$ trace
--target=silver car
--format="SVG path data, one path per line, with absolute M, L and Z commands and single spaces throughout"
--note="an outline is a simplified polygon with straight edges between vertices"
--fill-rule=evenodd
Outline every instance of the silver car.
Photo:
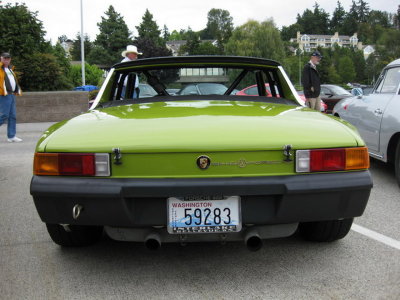
M 368 147 L 370 156 L 382 161 L 395 164 L 395 172 L 397 181 L 400 187 L 400 90 L 400 59 L 397 59 L 386 66 L 383 70 L 372 91 L 369 95 L 358 96 L 344 99 L 336 104 L 333 111 L 333 115 L 337 116 L 353 124 L 358 130 Z

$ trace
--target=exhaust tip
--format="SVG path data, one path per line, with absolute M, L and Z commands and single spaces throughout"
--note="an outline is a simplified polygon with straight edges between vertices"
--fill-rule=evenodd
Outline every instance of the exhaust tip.
M 246 235 L 245 240 L 245 244 L 247 248 L 251 251 L 257 251 L 261 249 L 263 245 L 262 239 L 260 238 L 258 234 L 254 232 L 250 232 L 250 233 Z
M 251 251 L 257 251 L 261 249 L 263 245 L 262 241 L 259 237 L 255 236 L 253 236 L 248 239 L 246 244 L 247 248 Z
M 149 234 L 145 240 L 145 244 L 146 248 L 153 251 L 158 250 L 161 246 L 161 240 L 159 235 L 157 234 Z

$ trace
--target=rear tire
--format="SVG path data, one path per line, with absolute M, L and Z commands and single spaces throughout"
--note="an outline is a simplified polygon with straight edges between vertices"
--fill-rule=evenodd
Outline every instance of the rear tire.
M 304 223 L 300 223 L 299 228 L 300 234 L 306 239 L 311 241 L 324 242 L 331 242 L 345 237 L 349 231 L 351 227 L 353 222 L 353 218 L 347 219 L 327 221 L 309 222 Z
M 395 158 L 395 175 L 397 182 L 400 188 L 400 141 L 398 141 L 396 149 Z
M 67 231 L 62 225 L 56 224 L 46 224 L 47 230 L 52 240 L 57 244 L 61 246 L 68 247 L 75 247 L 88 246 L 94 244 L 99 241 L 103 233 L 103 226 L 88 226 L 72 225 L 68 225 L 70 231 Z

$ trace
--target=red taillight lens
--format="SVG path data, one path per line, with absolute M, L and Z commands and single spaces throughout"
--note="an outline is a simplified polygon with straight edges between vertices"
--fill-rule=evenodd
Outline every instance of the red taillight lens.
M 60 175 L 73 175 L 94 176 L 95 174 L 95 158 L 94 154 L 59 154 L 59 171 Z
M 346 154 L 345 149 L 332 149 L 310 150 L 310 172 L 331 171 L 337 171 L 345 169 L 346 161 Z

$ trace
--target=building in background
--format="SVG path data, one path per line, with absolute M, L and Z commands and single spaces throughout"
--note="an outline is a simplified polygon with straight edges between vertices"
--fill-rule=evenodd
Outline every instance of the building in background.
M 333 35 L 323 35 L 305 34 L 301 34 L 298 30 L 296 38 L 291 38 L 290 42 L 299 44 L 299 49 L 303 52 L 310 52 L 314 50 L 318 47 L 327 48 L 333 47 L 336 44 L 342 47 L 355 47 L 360 50 L 363 50 L 362 42 L 359 41 L 356 33 L 352 36 L 347 36 L 341 35 L 337 32 Z

